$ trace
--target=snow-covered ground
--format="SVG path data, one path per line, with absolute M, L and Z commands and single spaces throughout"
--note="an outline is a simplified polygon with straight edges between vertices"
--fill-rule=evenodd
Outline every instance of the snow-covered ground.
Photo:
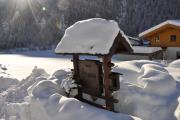
M 4 54 L 0 55 L 0 119 L 3 120 L 72 120 L 88 120 L 92 119 L 107 120 L 174 120 L 180 120 L 180 73 L 180 60 L 174 61 L 167 66 L 159 62 L 155 62 L 146 60 L 141 60 L 121 62 L 116 62 L 116 67 L 112 70 L 124 74 L 120 77 L 121 87 L 122 88 L 114 93 L 114 97 L 120 101 L 115 105 L 115 109 L 120 113 L 115 113 L 99 109 L 81 102 L 73 98 L 67 98 L 65 92 L 68 92 L 70 88 L 76 86 L 71 79 L 71 73 L 69 68 L 72 68 L 72 64 L 69 56 L 56 56 L 49 51 L 47 52 L 29 52 L 17 54 Z M 71 95 L 76 94 L 76 91 L 70 91 Z
M 72 64 L 71 59 L 69 56 L 64 56 L 56 55 L 55 56 L 54 51 L 33 51 L 29 52 L 22 52 L 11 54 L 0 54 L 0 64 L 4 65 L 8 67 L 7 73 L 12 74 L 10 75 L 20 80 L 26 78 L 31 72 L 35 66 L 39 66 L 37 67 L 43 68 L 50 74 L 51 74 L 57 70 L 60 69 L 65 69 L 72 68 Z

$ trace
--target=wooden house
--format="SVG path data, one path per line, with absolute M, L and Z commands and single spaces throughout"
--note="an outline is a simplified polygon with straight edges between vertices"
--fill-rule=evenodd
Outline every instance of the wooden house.
M 139 34 L 139 37 L 145 39 L 149 40 L 150 42 L 150 46 L 155 47 L 180 47 L 180 20 L 169 20 L 167 21 L 162 23 L 143 32 Z
M 150 46 L 153 47 L 162 47 L 167 52 L 167 56 L 169 56 L 169 58 L 179 58 L 180 56 L 178 57 L 180 49 L 180 20 L 170 20 L 166 21 L 145 31 L 139 34 L 139 37 L 143 39 L 149 40 L 150 42 Z
M 97 97 L 105 100 L 105 108 L 109 110 L 113 110 L 113 103 L 117 100 L 113 100 L 112 92 L 119 89 L 118 81 L 119 83 L 119 77 L 118 73 L 110 72 L 113 65 L 111 62 L 111 58 L 114 54 L 123 53 L 131 53 L 133 50 L 130 44 L 128 39 L 125 35 L 119 28 L 118 24 L 114 21 L 110 21 L 98 18 L 91 19 L 82 21 L 76 23 L 70 27 L 65 31 L 65 34 L 56 48 L 55 51 L 57 54 L 72 55 L 73 57 L 73 62 L 74 66 L 73 73 L 73 78 L 78 85 L 78 99 L 92 104 L 98 106 L 98 105 L 84 98 L 83 94 L 87 94 L 92 97 L 95 102 Z M 85 59 L 85 60 L 80 57 L 85 55 L 86 56 L 98 56 L 98 60 Z

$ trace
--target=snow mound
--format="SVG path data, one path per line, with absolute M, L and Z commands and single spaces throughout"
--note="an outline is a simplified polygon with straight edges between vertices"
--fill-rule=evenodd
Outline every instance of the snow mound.
M 70 89 L 72 87 L 76 87 L 73 85 L 73 81 L 71 81 L 70 72 L 62 70 L 57 71 L 51 76 L 49 75 L 42 69 L 35 67 L 30 76 L 29 76 L 18 84 L 13 89 L 9 89 L 0 94 L 0 119 L 9 120 L 60 120 L 58 119 L 65 120 L 75 120 L 73 119 L 82 120 L 98 119 L 101 120 L 141 120 L 139 119 L 128 115 L 117 113 L 115 113 L 100 109 L 93 107 L 73 98 L 67 98 L 61 95 L 66 95 L 65 92 L 66 88 Z M 64 86 L 64 88 L 61 87 Z
M 63 96 L 68 95 L 64 92 L 70 92 L 72 88 L 76 87 L 72 79 L 72 73 L 68 71 L 62 70 L 58 70 L 52 75 L 47 74 L 45 70 L 35 67 L 30 76 L 14 85 L 3 88 L 8 89 L 0 94 L 0 119 L 7 120 L 71 120 L 77 119 L 84 120 L 96 119 L 105 120 L 141 120 L 130 115 L 136 116 L 144 120 L 179 120 L 180 112 L 178 104 L 177 99 L 180 95 L 180 83 L 173 78 L 175 78 L 173 72 L 176 68 L 176 74 L 179 74 L 179 68 L 168 67 L 162 64 L 157 62 L 144 60 L 139 61 L 133 61 L 121 62 L 112 70 L 124 74 L 119 78 L 121 79 L 120 90 L 115 92 L 114 92 L 113 96 L 120 101 L 115 104 L 115 110 L 121 113 L 115 113 L 108 111 L 96 108 L 73 98 L 67 98 Z M 3 72 L 2 75 L 7 76 L 3 74 Z
M 180 120 L 180 96 L 178 99 L 179 104 L 176 109 L 174 114 L 177 120 Z
M 120 90 L 114 93 L 114 97 L 120 101 L 115 106 L 115 110 L 124 113 L 136 116 L 144 120 L 175 120 L 174 113 L 175 107 L 176 109 L 177 104 L 176 100 L 179 93 L 176 86 L 177 86 L 176 82 L 166 69 L 166 68 L 167 67 L 160 63 L 156 62 L 140 60 L 141 61 L 132 61 L 122 62 L 118 64 L 118 68 L 115 68 L 115 71 L 123 73 L 121 77 L 121 85 Z
M 34 116 L 33 119 L 34 120 L 38 120 L 37 115 L 38 114 L 44 115 L 45 113 L 46 118 L 43 120 L 60 120 L 58 119 L 65 120 L 75 120 L 73 119 L 80 120 L 89 120 L 93 119 L 102 120 L 140 120 L 140 119 L 126 115 L 118 113 L 115 113 L 111 112 L 96 108 L 79 101 L 79 100 L 72 98 L 67 98 L 58 94 L 52 94 L 46 101 L 42 101 L 37 99 L 33 99 L 31 102 L 30 106 L 34 105 L 32 104 L 37 104 L 39 105 L 36 111 L 38 110 L 38 113 L 34 113 L 30 115 Z
M 124 82 L 133 84 L 138 85 L 137 80 L 140 75 L 140 73 L 139 73 L 141 69 L 141 67 L 145 64 L 153 64 L 158 65 L 162 67 L 164 67 L 166 66 L 162 64 L 157 62 L 146 60 L 133 60 L 135 61 L 131 61 L 121 62 L 116 64 L 117 66 L 113 68 L 113 71 L 116 72 L 124 74 L 120 77 L 120 79 L 123 83 Z
M 58 84 L 54 82 L 49 80 L 45 80 L 40 82 L 33 88 L 32 93 L 32 95 L 36 98 L 45 99 L 46 98 L 50 98 L 48 97 L 55 93 L 60 93 L 61 89 L 60 90 L 60 86 L 56 85 Z
M 180 82 L 180 73 L 179 75 L 180 69 L 180 60 L 178 60 L 171 62 L 168 66 L 167 68 L 166 66 L 166 68 L 169 73 L 174 79 L 175 80 L 178 82 Z
M 0 93 L 4 91 L 13 86 L 16 86 L 19 82 L 20 81 L 15 78 L 12 78 L 11 75 L 6 72 L 6 71 L 8 68 L 4 65 L 0 64 Z
M 174 61 L 168 65 L 169 67 L 180 68 L 180 60 L 175 60 L 177 61 Z
M 176 82 L 168 72 L 166 69 L 158 65 L 148 64 L 146 64 L 142 66 L 140 73 L 140 75 L 137 80 L 140 86 L 144 88 L 146 92 L 153 94 L 155 94 L 161 96 L 165 96 L 170 95 L 176 91 Z
M 4 91 L 13 86 L 19 85 L 18 84 L 19 82 L 20 81 L 14 78 L 8 77 L 0 77 L 0 92 Z

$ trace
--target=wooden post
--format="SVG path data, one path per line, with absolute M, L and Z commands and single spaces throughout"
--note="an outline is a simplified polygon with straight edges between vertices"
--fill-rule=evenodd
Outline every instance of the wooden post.
M 75 54 L 73 56 L 73 61 L 74 71 L 73 78 L 79 86 L 80 82 L 79 77 L 79 55 Z M 80 99 L 82 98 L 82 94 L 81 89 L 82 88 L 78 87 L 78 93 L 77 98 Z
M 152 56 L 154 55 L 150 54 L 149 56 L 149 60 L 153 60 Z
M 79 66 L 78 68 L 79 64 L 78 65 L 79 57 L 78 55 L 73 55 L 73 59 L 74 73 L 73 77 L 76 81 L 77 80 L 76 82 L 78 82 L 78 75 L 79 73 L 78 74 L 79 69 L 78 71 Z
M 113 99 L 112 98 L 112 91 L 110 91 L 110 87 L 112 86 L 112 82 L 110 78 L 111 68 L 111 66 L 109 65 L 111 62 L 111 57 L 107 55 L 106 54 L 103 58 L 103 65 L 104 77 L 103 75 L 104 81 L 105 94 L 106 104 L 106 109 L 111 110 L 113 111 L 114 107 L 113 109 L 114 105 L 113 107 L 113 102 L 109 100 Z

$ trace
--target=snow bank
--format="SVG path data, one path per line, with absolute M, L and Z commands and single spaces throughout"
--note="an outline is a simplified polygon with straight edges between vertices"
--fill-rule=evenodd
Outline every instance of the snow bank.
M 17 79 L 9 77 L 2 77 L 1 75 L 0 80 L 0 92 L 4 91 L 11 87 L 16 86 L 19 82 Z
M 9 88 L 18 84 L 20 82 L 16 79 L 14 77 L 13 79 L 11 75 L 6 72 L 8 68 L 4 65 L 0 64 L 0 93 L 3 91 L 7 90 Z
M 89 120 L 93 119 L 104 120 L 140 120 L 138 118 L 123 114 L 110 112 L 105 110 L 99 109 L 86 104 L 77 100 L 78 99 L 71 98 L 67 98 L 58 94 L 52 94 L 49 98 L 45 99 L 30 98 L 30 100 L 27 104 L 26 102 L 24 103 L 19 104 L 19 103 L 8 104 L 7 106 L 6 113 L 8 117 L 6 118 L 8 119 L 13 117 L 19 120 L 66 120 Z
M 114 97 L 119 100 L 119 103 L 115 105 L 115 109 L 120 112 L 133 115 L 138 117 L 144 120 L 175 120 L 174 113 L 175 107 L 176 109 L 177 104 L 176 100 L 179 93 L 176 87 L 176 82 L 173 78 L 168 72 L 163 64 L 157 62 L 147 61 L 130 61 L 126 62 L 122 62 L 118 64 L 117 63 L 118 67 L 115 68 L 115 71 L 118 71 L 124 74 L 121 77 L 121 85 L 120 90 L 114 93 Z
M 172 62 L 168 65 L 169 67 L 180 68 L 180 60 L 177 60 Z
M 147 60 L 136 60 L 132 61 L 129 61 L 116 63 L 117 66 L 114 69 L 113 67 L 113 71 L 120 73 L 122 73 L 123 74 L 120 79 L 122 82 L 129 83 L 133 84 L 138 85 L 137 80 L 140 75 L 140 73 L 139 73 L 141 69 L 141 67 L 145 64 L 153 64 L 158 65 L 164 67 L 165 67 L 164 65 L 158 62 L 151 61 Z
M 171 62 L 168 66 L 167 68 L 166 68 L 169 73 L 174 79 L 175 80 L 178 82 L 180 82 L 180 60 L 178 60 Z
M 173 94 L 176 90 L 176 82 L 168 72 L 166 69 L 158 65 L 148 64 L 144 64 L 146 65 L 143 65 L 140 71 L 140 75 L 137 80 L 140 86 L 143 87 L 146 92 L 149 93 L 160 96 L 165 96 Z
M 9 120 L 60 120 L 58 119 L 65 120 L 75 120 L 73 119 L 82 120 L 98 119 L 101 120 L 141 120 L 139 119 L 128 115 L 117 113 L 115 113 L 100 109 L 93 107 L 77 100 L 73 98 L 67 98 L 61 95 L 65 95 L 66 88 L 70 89 L 71 87 L 75 87 L 73 82 L 69 80 L 71 76 L 69 71 L 60 70 L 56 71 L 53 75 L 49 75 L 42 69 L 35 67 L 31 74 L 28 77 L 12 88 L 7 90 L 0 94 L 0 119 Z
M 49 80 L 45 80 L 40 82 L 32 89 L 32 94 L 30 95 L 32 95 L 36 98 L 37 97 L 42 99 L 49 98 L 49 96 L 53 95 L 52 94 L 61 92 L 60 86 L 56 85 L 58 84 L 54 82 Z
M 178 99 L 179 104 L 175 111 L 175 114 L 174 114 L 177 120 L 180 120 L 180 96 Z
M 177 75 L 179 68 L 172 67 L 172 63 L 170 63 L 169 67 L 157 62 L 144 60 L 139 61 L 130 61 L 117 63 L 113 71 L 118 72 L 124 74 L 120 77 L 121 81 L 121 89 L 113 94 L 115 98 L 119 100 L 119 103 L 115 104 L 115 110 L 121 113 L 115 113 L 96 108 L 81 102 L 73 98 L 68 98 L 64 97 L 67 92 L 71 91 L 71 88 L 76 87 L 72 79 L 71 72 L 63 70 L 57 70 L 54 74 L 50 75 L 48 74 L 42 69 L 35 67 L 31 74 L 27 78 L 20 82 L 5 90 L 0 93 L 0 119 L 9 120 L 72 120 L 76 119 L 85 120 L 95 119 L 106 120 L 139 120 L 139 119 L 131 116 L 136 116 L 144 120 L 175 120 L 179 120 L 179 107 L 176 98 L 180 96 L 180 83 L 174 79 L 178 76 L 173 76 L 171 69 L 176 69 Z
M 78 99 L 71 98 L 67 98 L 58 94 L 52 94 L 46 101 L 42 101 L 37 99 L 32 99 L 30 106 L 33 106 L 37 104 L 38 104 L 38 108 L 36 106 L 36 111 L 38 110 L 38 113 L 37 113 L 33 112 L 33 109 L 31 110 L 33 113 L 30 115 L 33 116 L 33 120 L 40 120 L 35 116 L 39 116 L 37 114 L 45 115 L 46 116 L 43 120 L 60 120 L 58 119 L 65 120 L 90 120 L 94 119 L 101 120 L 140 120 L 140 119 L 126 115 L 118 113 L 115 113 L 107 111 L 93 107 L 77 100 Z M 32 108 L 34 107 L 30 107 Z

